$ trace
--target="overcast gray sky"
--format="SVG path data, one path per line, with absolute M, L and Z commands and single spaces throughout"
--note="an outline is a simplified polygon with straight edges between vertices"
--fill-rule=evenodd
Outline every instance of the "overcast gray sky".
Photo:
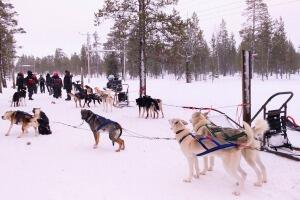
M 94 14 L 102 5 L 105 0 L 7 0 L 15 5 L 15 9 L 19 14 L 18 18 L 20 26 L 24 28 L 27 33 L 17 36 L 18 45 L 23 47 L 18 50 L 18 55 L 24 54 L 38 56 L 45 56 L 50 54 L 54 54 L 55 48 L 62 48 L 65 53 L 69 56 L 75 52 L 79 52 L 82 44 L 86 41 L 86 37 L 79 33 L 84 33 L 98 31 L 102 42 L 105 41 L 111 22 L 107 22 L 99 27 L 95 27 L 93 22 L 94 18 Z M 179 0 L 177 8 L 183 17 L 191 16 L 192 12 L 196 12 L 200 20 L 200 25 L 204 33 L 206 40 L 210 40 L 212 33 L 216 31 L 223 17 L 227 23 L 227 27 L 229 31 L 234 33 L 237 41 L 240 41 L 238 32 L 245 19 L 241 14 L 245 7 L 245 0 Z M 269 6 L 269 10 L 272 18 L 277 18 L 282 15 L 285 25 L 288 38 L 292 40 L 297 49 L 300 45 L 300 30 L 299 26 L 300 12 L 300 0 L 264 0 Z

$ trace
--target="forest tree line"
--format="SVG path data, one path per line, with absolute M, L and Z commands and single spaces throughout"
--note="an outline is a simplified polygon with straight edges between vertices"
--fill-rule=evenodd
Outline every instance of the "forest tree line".
M 254 54 L 254 72 L 265 79 L 273 75 L 279 78 L 289 78 L 290 74 L 300 73 L 300 55 L 294 45 L 287 37 L 283 18 L 274 19 L 270 16 L 267 5 L 263 0 L 246 0 L 246 8 L 243 13 L 245 20 L 239 32 L 241 43 L 237 44 L 235 35 L 227 30 L 225 19 L 221 21 L 217 31 L 211 37 L 209 41 L 205 40 L 203 31 L 199 25 L 200 21 L 195 12 L 189 19 L 183 19 L 176 10 L 167 13 L 163 10 L 156 13 L 152 11 L 174 5 L 177 1 L 173 0 L 164 1 L 160 0 L 147 1 L 139 0 L 139 4 L 143 6 L 143 13 L 135 8 L 137 0 L 107 0 L 105 5 L 96 13 L 96 21 L 107 16 L 103 13 L 110 13 L 115 16 L 113 25 L 103 48 L 107 50 L 115 49 L 121 51 L 101 53 L 97 51 L 99 42 L 97 33 L 91 34 L 91 45 L 83 44 L 78 53 L 68 56 L 58 47 L 52 56 L 38 57 L 26 55 L 19 57 L 15 69 L 20 69 L 25 65 L 32 66 L 37 73 L 69 70 L 74 74 L 87 74 L 88 56 L 92 74 L 121 74 L 123 69 L 125 51 L 126 73 L 131 79 L 140 76 L 141 42 L 143 46 L 146 75 L 153 77 L 163 77 L 167 74 L 172 74 L 178 79 L 186 77 L 190 79 L 199 80 L 218 77 L 220 75 L 226 76 L 241 72 L 241 53 L 242 49 L 251 50 Z M 16 48 L 13 34 L 25 31 L 21 28 L 17 28 L 17 22 L 14 18 L 15 14 L 12 4 L 5 4 L 0 1 L 2 10 L 7 12 L 7 24 L 0 23 L 0 49 L 1 67 L 0 74 L 2 78 L 7 77 L 13 67 L 12 62 L 15 58 Z M 133 12 L 138 13 L 135 17 Z M 126 11 L 131 13 L 126 15 Z M 141 31 L 143 36 L 141 41 Z

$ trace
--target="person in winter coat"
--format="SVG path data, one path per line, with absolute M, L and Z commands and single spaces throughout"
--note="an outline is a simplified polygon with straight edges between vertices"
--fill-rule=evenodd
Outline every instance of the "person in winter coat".
M 37 94 L 38 87 L 38 83 L 39 83 L 36 75 L 34 74 L 33 73 L 33 77 L 36 81 L 36 83 L 34 85 L 34 93 Z
M 63 83 L 62 85 L 62 80 L 59 76 L 58 73 L 54 73 L 53 77 L 52 75 L 53 84 L 53 88 L 54 94 L 53 93 L 54 98 L 58 98 L 62 96 L 62 89 Z
M 41 93 L 45 93 L 45 78 L 41 75 L 40 74 L 39 81 L 40 91 Z
M 34 75 L 33 75 L 32 71 L 28 71 L 27 73 L 27 77 L 25 79 L 25 84 L 27 85 L 29 100 L 33 100 L 32 96 L 37 83 L 38 83 L 38 81 Z
M 16 81 L 17 91 L 19 91 L 24 88 L 25 83 L 24 80 L 24 74 L 21 72 L 20 71 L 17 75 Z
M 63 86 L 64 84 L 64 89 L 65 89 L 67 94 L 67 98 L 64 100 L 68 100 L 67 101 L 71 100 L 71 98 L 69 94 L 71 92 L 72 88 L 72 76 L 68 70 L 66 70 L 65 73 Z
M 49 73 L 47 73 L 46 78 L 46 84 L 47 90 L 50 96 L 51 95 L 53 94 L 53 89 L 52 85 L 53 87 L 53 82 L 51 77 Z

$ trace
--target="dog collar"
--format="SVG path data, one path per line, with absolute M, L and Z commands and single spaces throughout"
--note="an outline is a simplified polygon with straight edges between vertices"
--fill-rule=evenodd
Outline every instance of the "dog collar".
M 90 116 L 85 120 L 88 122 L 92 119 L 93 115 L 92 113 L 91 116 Z
M 208 124 L 204 124 L 204 125 L 199 126 L 196 131 L 196 133 L 203 127 L 205 126 L 206 128 Z
M 186 129 L 183 129 L 178 131 L 177 130 L 176 135 L 180 133 Z
M 179 140 L 179 144 L 181 144 L 186 137 L 192 134 L 189 134 L 191 133 L 188 134 L 184 136 Z

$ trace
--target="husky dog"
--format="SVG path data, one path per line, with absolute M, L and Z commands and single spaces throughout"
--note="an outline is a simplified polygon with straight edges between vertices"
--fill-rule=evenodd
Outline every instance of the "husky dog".
M 187 159 L 189 168 L 189 173 L 188 177 L 183 180 L 186 182 L 191 182 L 192 177 L 199 178 L 200 172 L 198 162 L 196 155 L 204 152 L 208 149 L 215 147 L 215 145 L 212 141 L 208 140 L 203 140 L 202 142 L 206 147 L 199 143 L 199 136 L 191 136 L 189 129 L 186 128 L 187 122 L 183 120 L 179 119 L 173 119 L 169 121 L 170 125 L 180 146 L 183 153 Z M 236 187 L 233 193 L 235 195 L 239 195 L 243 187 L 246 176 L 244 171 L 242 170 L 240 166 L 241 152 L 240 148 L 233 147 L 231 148 L 221 149 L 217 151 L 211 153 L 218 156 L 222 159 L 224 168 L 228 173 L 230 175 L 237 181 Z M 245 133 L 247 137 L 243 144 L 246 145 L 251 142 L 254 138 L 254 134 L 251 128 L 250 129 L 246 128 Z M 195 175 L 193 174 L 194 170 L 197 171 Z
M 32 113 L 33 111 L 34 117 L 36 117 L 39 124 L 38 129 L 39 133 L 42 135 L 47 135 L 52 134 L 52 132 L 49 125 L 49 120 L 46 114 L 42 111 L 41 110 L 40 108 L 33 108 Z
M 159 110 L 161 113 L 163 119 L 164 117 L 164 115 L 162 107 L 162 100 L 160 99 L 154 99 L 149 96 L 144 96 L 136 99 L 136 104 L 138 105 L 139 109 L 139 118 L 141 114 L 141 110 L 143 110 L 142 117 L 143 119 L 144 115 L 144 114 L 146 110 L 146 118 L 150 117 L 149 116 L 149 114 L 154 118 L 158 118 L 159 116 Z
M 33 127 L 35 130 L 35 135 L 38 136 L 38 130 L 37 132 L 38 125 L 37 118 L 28 113 L 21 111 L 6 111 L 2 117 L 3 120 L 6 120 L 10 121 L 10 126 L 5 136 L 8 136 L 10 133 L 11 129 L 13 126 L 13 124 L 20 125 L 22 126 L 21 130 L 22 130 L 21 134 L 17 137 L 19 138 L 23 136 L 24 134 L 28 132 L 29 127 Z
M 94 89 L 96 94 L 98 94 L 102 100 L 103 104 L 103 111 L 109 112 L 108 111 L 109 106 L 112 113 L 112 109 L 114 102 L 113 92 L 114 93 L 112 90 L 108 89 L 104 91 L 100 90 L 100 88 L 96 87 Z
M 20 106 L 20 103 L 22 103 L 22 105 L 26 105 L 25 101 L 26 95 L 26 91 L 23 87 L 21 90 L 14 93 L 13 96 L 11 104 L 11 108 L 12 106 L 16 107 Z
M 209 131 L 207 125 L 210 125 L 210 129 L 216 132 L 215 135 L 219 139 L 224 139 L 222 133 L 224 133 L 230 137 L 235 136 L 239 134 L 243 131 L 253 132 L 254 136 L 255 137 L 263 133 L 269 129 L 268 122 L 262 119 L 257 120 L 253 129 L 246 123 L 244 123 L 244 129 L 246 130 L 242 129 L 220 128 L 215 126 L 211 126 L 211 122 L 208 119 L 208 113 L 194 112 L 191 121 L 196 135 L 207 136 L 211 136 L 212 133 Z M 255 186 L 262 186 L 262 182 L 267 182 L 267 178 L 266 169 L 260 158 L 258 149 L 259 147 L 259 142 L 254 139 L 250 139 L 249 142 L 239 147 L 242 149 L 242 155 L 248 164 L 252 167 L 255 172 L 257 176 L 257 181 L 255 182 Z M 208 158 L 204 156 L 204 172 L 213 168 L 214 159 L 213 156 L 210 156 L 210 167 L 208 167 Z M 243 143 L 246 139 L 243 135 L 243 137 L 238 137 L 235 143 L 239 143 L 239 144 Z M 246 172 L 243 172 L 245 176 L 246 176 Z
M 118 152 L 125 149 L 125 145 L 124 141 L 120 138 L 122 134 L 122 128 L 119 123 L 113 121 L 105 118 L 96 114 L 89 110 L 82 109 L 81 112 L 81 118 L 86 122 L 89 124 L 90 128 L 94 135 L 95 143 L 94 148 L 97 148 L 99 141 L 100 136 L 100 132 L 107 132 L 109 133 L 109 137 L 113 144 L 114 145 L 115 141 L 119 146 L 116 152 Z

